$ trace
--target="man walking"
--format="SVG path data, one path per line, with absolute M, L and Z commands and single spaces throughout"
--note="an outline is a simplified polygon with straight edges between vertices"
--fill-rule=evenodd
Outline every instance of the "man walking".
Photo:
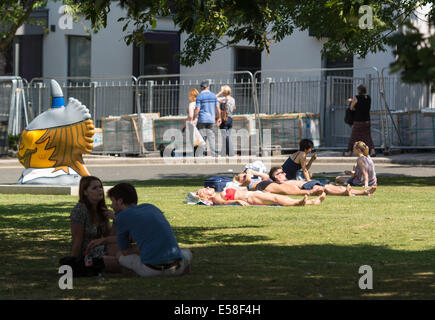
M 192 255 L 190 249 L 180 249 L 177 242 L 171 226 L 162 213 L 158 208 L 151 204 L 145 204 L 137 205 L 138 199 L 136 190 L 130 183 L 121 183 L 116 185 L 107 192 L 112 202 L 111 206 L 115 212 L 115 221 L 117 236 L 117 241 L 120 251 L 117 255 L 120 264 L 125 267 L 134 271 L 139 275 L 143 277 L 166 276 L 177 276 L 189 272 Z M 131 247 L 129 243 L 130 236 L 137 245 L 137 247 Z
M 212 156 L 217 156 L 215 141 L 215 136 L 213 131 L 213 127 L 216 121 L 218 128 L 221 123 L 221 118 L 220 107 L 219 103 L 215 94 L 209 90 L 209 81 L 202 81 L 200 87 L 201 85 L 201 90 L 200 94 L 196 97 L 196 106 L 194 116 L 194 118 L 198 118 L 197 128 L 198 128 L 205 141 L 209 140 L 210 149 Z M 198 148 L 199 152 L 203 152 L 202 148 Z

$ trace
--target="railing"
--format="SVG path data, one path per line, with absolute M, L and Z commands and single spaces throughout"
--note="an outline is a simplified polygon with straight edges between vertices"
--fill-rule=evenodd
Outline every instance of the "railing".
M 189 88 L 199 88 L 200 81 L 209 79 L 211 91 L 216 92 L 225 84 L 232 88 L 232 95 L 236 101 L 236 115 L 255 114 L 255 128 L 261 131 L 260 114 L 314 113 L 318 115 L 320 130 L 320 147 L 331 149 L 343 149 L 347 144 L 351 129 L 343 122 L 347 99 L 355 95 L 357 86 L 361 83 L 365 83 L 372 98 L 372 134 L 377 148 L 404 147 L 435 147 L 435 138 L 431 138 L 435 129 L 430 127 L 432 112 L 416 113 L 408 116 L 414 123 L 427 126 L 418 131 L 424 136 L 410 140 L 410 132 L 417 128 L 406 127 L 404 121 L 404 113 L 419 110 L 434 110 L 434 96 L 428 86 L 405 84 L 395 77 L 385 77 L 374 68 L 360 69 L 341 68 L 337 69 L 263 70 L 253 74 L 247 71 L 194 74 L 175 74 L 132 77 L 78 78 L 55 78 L 60 84 L 67 102 L 68 97 L 74 97 L 87 106 L 97 127 L 101 127 L 103 118 L 130 114 L 157 113 L 162 117 L 182 116 L 187 114 Z M 8 125 L 10 132 L 19 133 L 31 119 L 49 108 L 50 104 L 49 78 L 35 78 L 28 83 L 22 78 L 13 79 L 5 78 L 0 83 L 0 113 L 12 120 Z M 345 70 L 352 70 L 354 77 L 332 76 L 327 74 Z M 260 149 L 262 145 L 261 135 L 259 135 Z M 142 134 L 142 127 L 138 132 Z

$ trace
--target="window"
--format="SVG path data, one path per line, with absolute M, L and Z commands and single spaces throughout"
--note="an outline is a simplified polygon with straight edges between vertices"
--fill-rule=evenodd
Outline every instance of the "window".
M 353 55 L 348 56 L 332 58 L 328 57 L 325 58 L 325 62 L 326 68 L 353 68 Z M 353 77 L 353 70 L 346 70 L 342 71 L 339 70 L 335 71 L 328 71 L 325 76 L 342 76 Z
M 180 50 L 180 37 L 177 32 L 156 31 L 144 33 L 145 43 L 138 46 L 133 46 L 133 73 L 134 77 L 147 76 L 138 80 L 142 90 L 141 99 L 142 112 L 159 112 L 161 116 L 173 114 L 178 114 L 179 102 L 179 87 L 174 82 L 179 80 L 179 76 L 171 77 L 157 77 L 158 75 L 179 74 L 180 68 L 176 55 Z M 148 81 L 154 81 L 154 86 L 149 86 Z M 137 108 L 135 104 L 134 111 L 135 113 Z
M 346 105 L 347 98 L 354 96 L 353 89 L 353 70 L 337 70 L 333 71 L 329 71 L 325 72 L 325 78 L 331 77 L 330 83 L 332 86 L 332 90 L 330 91 L 331 97 L 331 103 L 337 106 L 341 106 Z M 347 56 L 345 57 L 330 58 L 326 57 L 325 60 L 326 68 L 353 68 L 353 56 Z
M 150 32 L 145 34 L 145 43 L 137 47 L 134 47 L 133 58 L 133 73 L 135 76 L 146 75 L 179 74 L 179 63 L 174 56 L 180 51 L 180 38 L 177 32 Z
M 254 75 L 255 72 L 261 70 L 261 51 L 257 49 L 253 48 L 241 48 L 235 47 L 235 62 L 234 71 L 250 71 Z
M 80 36 L 69 36 L 68 41 L 68 77 L 91 77 L 91 41 L 90 37 Z
M 237 107 L 236 112 L 241 114 L 253 112 L 252 107 L 254 104 L 252 97 L 252 79 L 246 74 L 235 74 L 236 84 L 233 85 L 232 96 L 235 98 Z M 255 48 L 239 47 L 234 47 L 234 71 L 249 71 L 254 75 L 256 71 L 261 70 L 261 51 Z M 261 98 L 261 90 L 257 90 L 257 95 L 260 100 Z M 257 82 L 261 77 L 257 77 Z

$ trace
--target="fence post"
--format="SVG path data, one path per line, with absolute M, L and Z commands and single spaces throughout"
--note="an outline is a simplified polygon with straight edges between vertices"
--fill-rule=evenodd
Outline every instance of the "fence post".
M 92 82 L 90 83 L 91 87 L 91 94 L 92 100 L 91 98 L 92 108 L 92 112 L 94 125 L 96 125 L 96 89 L 98 85 L 98 83 L 96 82 Z
M 154 81 L 147 81 L 148 100 L 148 112 L 151 113 L 153 112 L 153 89 Z
M 263 109 L 264 110 L 269 114 L 271 114 L 271 88 L 272 78 L 268 77 L 269 78 L 265 78 L 265 84 L 264 101 L 265 105 Z
M 38 87 L 38 115 L 42 113 L 42 93 L 43 83 L 41 82 L 39 82 L 37 83 Z

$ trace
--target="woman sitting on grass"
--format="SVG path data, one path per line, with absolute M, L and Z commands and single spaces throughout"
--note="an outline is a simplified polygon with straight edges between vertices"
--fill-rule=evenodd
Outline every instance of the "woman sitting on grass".
M 312 140 L 308 139 L 302 139 L 299 143 L 299 151 L 295 152 L 289 156 L 282 166 L 282 169 L 285 173 L 288 180 L 301 180 L 310 181 L 312 176 L 309 170 L 312 164 L 317 158 L 317 154 L 315 152 L 308 162 L 306 160 L 307 155 L 314 151 L 314 145 Z
M 350 178 L 347 176 L 340 176 L 336 177 L 336 182 L 342 184 L 348 184 L 352 186 L 363 186 L 366 190 L 372 185 L 375 189 L 377 185 L 377 179 L 376 175 L 373 161 L 369 155 L 369 147 L 365 143 L 361 141 L 356 141 L 353 147 L 353 153 L 358 157 L 357 162 L 352 171 L 345 171 L 345 174 L 351 176 Z
M 371 196 L 376 190 L 376 186 L 366 190 L 357 190 L 353 189 L 349 183 L 346 187 L 342 186 L 337 186 L 332 184 L 328 184 L 324 185 L 316 180 L 312 180 L 308 182 L 304 181 L 296 180 L 287 180 L 287 179 L 281 167 L 272 167 L 269 173 L 271 179 L 277 183 L 271 184 L 265 190 L 270 192 L 277 193 L 283 193 L 279 191 L 293 192 L 297 192 L 297 190 L 305 191 L 309 190 L 313 190 L 316 192 L 320 192 L 324 191 L 328 195 L 346 196 L 361 195 Z M 263 183 L 257 184 L 257 189 L 262 186 Z M 286 194 L 295 194 L 293 193 L 284 193 Z
M 112 211 L 107 208 L 105 201 L 103 184 L 99 178 L 92 176 L 85 176 L 81 178 L 79 186 L 79 201 L 71 211 L 70 218 L 72 237 L 72 244 L 71 255 L 75 257 L 82 257 L 88 254 L 95 258 L 103 258 L 106 271 L 116 272 L 121 270 L 118 262 L 116 258 L 116 254 L 119 250 L 116 241 L 116 232 L 114 226 L 112 228 L 109 222 L 109 217 L 113 219 L 114 215 Z
M 323 193 L 318 197 L 313 200 L 308 200 L 308 196 L 306 194 L 303 199 L 298 200 L 292 199 L 286 196 L 258 191 L 247 191 L 230 188 L 225 189 L 222 193 L 216 193 L 214 188 L 207 187 L 198 190 L 196 194 L 201 200 L 210 202 L 214 205 L 226 205 L 235 204 L 243 206 L 256 205 L 272 205 L 293 206 L 316 205 L 320 204 L 325 198 L 327 194 Z

